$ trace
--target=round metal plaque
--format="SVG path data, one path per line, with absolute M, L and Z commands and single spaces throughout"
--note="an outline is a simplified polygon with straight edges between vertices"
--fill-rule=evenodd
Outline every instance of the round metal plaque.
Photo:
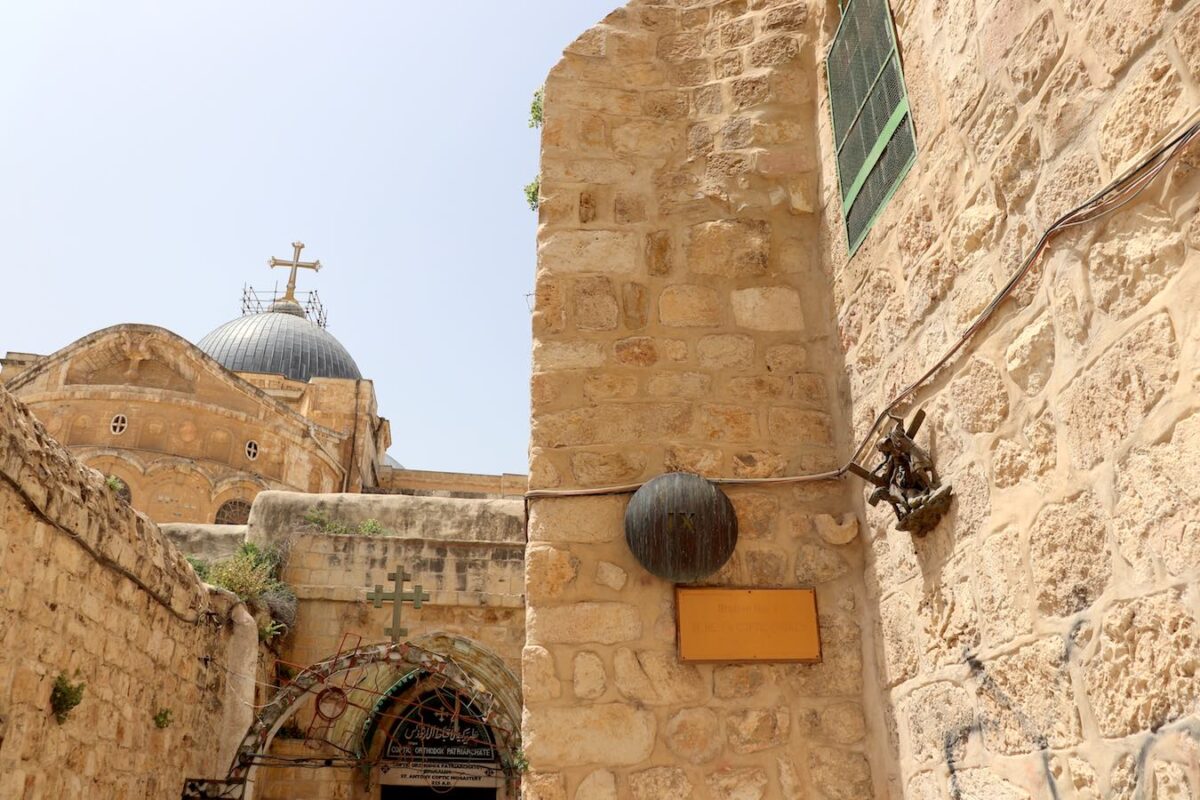
M 659 476 L 646 483 L 633 496 L 625 513 L 625 529 L 628 546 L 637 560 L 652 574 L 679 583 L 694 582 L 712 574 L 721 568 L 733 553 L 737 539 L 737 519 L 732 504 L 724 493 L 710 481 L 693 474 L 676 472 Z

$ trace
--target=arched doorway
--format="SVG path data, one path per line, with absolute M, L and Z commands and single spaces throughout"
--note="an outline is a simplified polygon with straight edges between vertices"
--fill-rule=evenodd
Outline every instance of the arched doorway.
M 519 795 L 517 781 L 521 760 L 518 737 L 508 733 L 507 725 L 519 732 L 521 705 L 519 680 L 497 655 L 468 638 L 437 632 L 417 639 L 412 643 L 449 658 L 487 692 L 486 696 L 446 684 L 440 677 L 426 673 L 409 673 L 387 689 L 376 703 L 364 729 L 364 755 L 374 766 L 373 784 L 379 786 L 379 800 L 515 800 Z M 499 728 L 488 720 L 505 720 Z
M 498 657 L 464 637 L 433 633 L 413 643 L 354 646 L 303 670 L 266 704 L 244 737 L 225 780 L 188 780 L 183 798 L 242 798 L 258 766 L 336 769 L 356 786 L 354 797 L 457 800 L 514 800 L 519 797 L 521 764 L 519 734 L 521 706 L 518 680 Z M 297 720 L 305 720 L 299 730 L 305 746 L 303 755 L 281 756 L 270 751 L 278 731 Z
M 507 796 L 505 789 L 506 768 L 493 730 L 487 723 L 483 709 L 470 697 L 450 688 L 420 680 L 401 693 L 376 717 L 379 724 L 377 751 L 378 779 L 381 800 L 409 800 L 426 796 L 452 800 L 496 800 Z

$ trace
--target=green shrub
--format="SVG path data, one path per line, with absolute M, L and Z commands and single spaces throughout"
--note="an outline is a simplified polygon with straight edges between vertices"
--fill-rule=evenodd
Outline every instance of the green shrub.
M 245 601 L 258 600 L 279 581 L 274 578 L 272 566 L 257 559 L 243 550 L 231 558 L 214 564 L 210 567 L 208 582 L 215 586 L 227 589 Z
M 85 687 L 84 683 L 72 683 L 65 673 L 60 673 L 55 680 L 51 696 L 51 704 L 56 720 L 61 724 L 66 720 L 70 713 L 82 700 Z
M 321 510 L 314 508 L 307 511 L 303 518 L 305 522 L 317 528 L 323 532 L 336 535 L 348 535 L 354 532 L 351 528 L 343 523 L 333 521 Z
M 540 128 L 543 123 L 544 87 L 541 87 L 534 92 L 531 102 L 529 118 L 529 128 Z
M 284 634 L 294 626 L 296 618 L 297 600 L 294 591 L 280 579 L 285 559 L 285 552 L 275 547 L 261 548 L 254 544 L 247 542 L 230 558 L 208 566 L 205 580 L 212 585 L 229 590 L 248 603 L 256 603 L 268 609 L 274 621 L 259 631 L 260 640 L 267 641 Z
M 525 198 L 529 206 L 532 211 L 537 211 L 540 204 L 540 175 L 524 187 Z
M 172 721 L 172 710 L 164 708 L 159 710 L 153 717 L 154 723 L 157 728 L 162 729 L 169 727 Z
M 185 556 L 186 559 L 201 580 L 209 582 L 210 565 L 201 559 L 191 556 Z
M 379 535 L 384 534 L 385 530 L 381 523 L 377 519 L 370 518 L 358 524 L 358 533 L 364 535 Z
M 372 518 L 362 521 L 356 526 L 351 526 L 344 523 L 331 520 L 323 510 L 316 508 L 312 508 L 305 512 L 302 519 L 307 524 L 325 533 L 337 535 L 351 535 L 355 534 L 373 536 L 382 535 L 390 533 L 378 520 Z

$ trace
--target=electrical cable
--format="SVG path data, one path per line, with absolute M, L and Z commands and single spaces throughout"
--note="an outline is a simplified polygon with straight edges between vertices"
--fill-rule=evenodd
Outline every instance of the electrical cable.
M 847 462 L 837 469 L 817 473 L 766 478 L 714 478 L 710 482 L 721 485 L 765 485 L 803 483 L 834 480 L 845 476 L 867 451 L 877 430 L 901 404 L 952 360 L 958 353 L 986 324 L 1004 301 L 1010 297 L 1044 252 L 1053 236 L 1067 228 L 1098 220 L 1122 208 L 1142 193 L 1200 132 L 1200 112 L 1193 112 L 1188 120 L 1160 140 L 1151 153 L 1082 203 L 1059 217 L 1047 228 L 1018 268 L 971 324 L 932 366 L 902 389 L 878 414 Z M 611 495 L 636 492 L 644 483 L 634 483 L 614 486 L 577 489 L 539 489 L 526 492 L 526 517 L 528 517 L 528 500 L 542 498 Z

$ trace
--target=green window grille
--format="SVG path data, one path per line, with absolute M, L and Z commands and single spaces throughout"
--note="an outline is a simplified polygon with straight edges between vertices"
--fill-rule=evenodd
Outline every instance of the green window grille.
M 844 13 L 825 61 L 843 215 L 850 254 L 855 252 L 916 159 L 916 143 L 888 0 L 851 0 L 844 4 Z

